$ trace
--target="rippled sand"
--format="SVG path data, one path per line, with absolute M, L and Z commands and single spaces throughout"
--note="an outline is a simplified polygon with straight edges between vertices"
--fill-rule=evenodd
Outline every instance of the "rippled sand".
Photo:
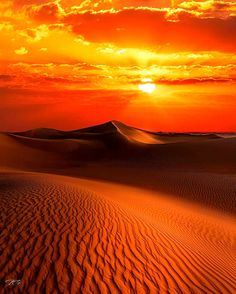
M 160 144 L 154 135 L 137 130 L 125 129 L 123 125 L 118 125 L 116 130 L 122 129 L 118 135 L 113 133 L 114 129 L 111 125 L 107 126 L 83 131 L 86 138 L 33 138 L 4 134 L 0 135 L 0 269 L 0 293 L 123 293 L 223 293 L 236 293 L 236 246 L 236 226 L 235 207 L 236 184 L 234 150 L 234 138 L 224 139 L 206 138 L 183 143 Z M 62 136 L 45 130 L 39 136 Z M 19 285 L 8 285 L 5 280 L 21 280 Z M 203 169 L 202 162 L 195 159 L 204 158 L 208 168 Z M 101 152 L 109 155 L 101 160 Z M 144 145 L 149 138 L 151 147 Z M 221 156 L 217 156 L 216 150 L 221 150 Z

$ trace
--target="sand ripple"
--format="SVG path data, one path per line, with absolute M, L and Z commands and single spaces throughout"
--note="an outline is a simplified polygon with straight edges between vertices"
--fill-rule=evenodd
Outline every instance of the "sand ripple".
M 182 229 L 181 239 L 163 229 L 161 221 L 165 216 L 160 217 L 152 207 L 140 209 L 129 203 L 125 205 L 115 201 L 113 197 L 105 197 L 100 193 L 95 193 L 83 188 L 79 183 L 66 181 L 65 177 L 20 173 L 18 174 L 3 174 L 0 179 L 0 192 L 1 206 L 0 219 L 2 224 L 0 238 L 1 257 L 0 262 L 0 277 L 1 281 L 9 279 L 21 279 L 20 285 L 10 289 L 6 285 L 3 289 L 7 294 L 10 290 L 16 293 L 192 293 L 236 293 L 235 277 L 236 273 L 236 262 L 234 256 L 235 240 L 230 232 L 225 233 L 223 227 L 221 233 L 213 227 L 205 225 L 202 219 L 196 220 L 196 230 L 192 229 L 190 235 L 187 223 L 193 229 L 194 223 L 185 220 L 172 211 L 166 217 L 166 223 L 178 224 L 175 229 Z M 208 248 L 198 245 L 198 238 L 209 240 L 213 246 Z M 219 249 L 213 244 L 220 244 L 220 240 L 222 245 L 227 247 L 224 252 Z M 158 198 L 154 204 L 158 207 Z M 153 218 L 149 216 L 155 214 Z

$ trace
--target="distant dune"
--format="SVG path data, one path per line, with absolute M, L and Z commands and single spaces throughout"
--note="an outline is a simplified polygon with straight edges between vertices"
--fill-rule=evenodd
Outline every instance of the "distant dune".
M 158 133 L 146 131 L 132 127 L 126 125 L 118 121 L 110 121 L 103 124 L 82 129 L 70 131 L 62 131 L 54 129 L 45 128 L 41 128 L 25 131 L 23 132 L 11 133 L 16 135 L 30 138 L 47 139 L 96 139 L 103 139 L 104 135 L 119 135 L 132 142 L 150 144 L 158 144 L 171 143 L 182 142 L 198 140 L 216 139 L 220 137 L 216 134 L 200 133 L 195 134 L 193 133 Z
M 144 165 L 153 165 L 159 168 L 163 168 L 183 170 L 204 171 L 230 173 L 236 172 L 236 158 L 235 154 L 236 144 L 236 137 L 223 138 L 215 134 L 204 134 L 154 133 L 133 128 L 125 125 L 119 122 L 112 121 L 104 124 L 80 130 L 68 131 L 61 131 L 50 129 L 37 129 L 24 132 L 3 134 L 0 143 L 0 160 L 8 166 L 19 168 L 45 168 L 76 167 L 82 164 L 98 162 L 128 163 L 129 166 L 137 163 Z M 28 151 L 31 155 L 26 157 L 17 155 Z M 40 160 L 42 156 L 46 160 Z
M 236 293 L 236 260 L 235 251 L 236 229 L 236 207 L 235 203 L 236 187 L 236 139 L 233 135 L 203 134 L 154 133 L 130 127 L 116 121 L 112 121 L 101 125 L 79 130 L 63 131 L 48 129 L 38 129 L 17 133 L 0 134 L 0 233 L 0 277 L 2 293 L 165 293 Z M 22 282 L 17 286 L 9 286 L 4 281 L 18 278 Z

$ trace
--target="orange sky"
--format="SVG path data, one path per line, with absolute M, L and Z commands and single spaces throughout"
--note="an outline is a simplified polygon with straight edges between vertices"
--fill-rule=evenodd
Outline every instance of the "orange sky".
M 236 97 L 235 93 L 236 69 L 236 1 L 210 0 L 203 1 L 135 0 L 102 0 L 98 1 L 58 0 L 3 0 L 0 5 L 0 131 L 13 131 L 41 127 L 52 127 L 60 129 L 74 129 L 114 119 L 137 127 L 160 131 L 236 131 Z M 140 92 L 139 84 L 153 83 L 157 87 L 153 93 Z

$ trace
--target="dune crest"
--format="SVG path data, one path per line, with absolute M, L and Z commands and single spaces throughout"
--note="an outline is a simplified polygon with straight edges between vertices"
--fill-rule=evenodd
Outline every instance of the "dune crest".
M 141 130 L 134 128 L 129 127 L 120 122 L 116 121 L 112 121 L 112 123 L 120 133 L 126 137 L 129 141 L 134 142 L 149 144 L 161 144 L 164 142 L 160 140 L 159 140 L 157 135 L 155 135 L 146 131 Z

